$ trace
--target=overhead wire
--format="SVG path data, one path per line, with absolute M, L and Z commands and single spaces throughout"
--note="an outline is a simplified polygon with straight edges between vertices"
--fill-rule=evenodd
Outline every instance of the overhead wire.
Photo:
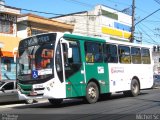
M 63 1 L 67 1 L 77 4 L 87 7 L 93 7 L 95 6 L 87 3 L 81 2 L 77 0 L 65 0 Z
M 149 38 L 155 43 L 159 43 L 153 39 L 144 29 L 139 26 L 139 27 L 143 33 L 144 34 Z
M 67 14 L 62 14 L 49 12 L 46 12 L 34 10 L 22 8 L 16 8 L 18 9 L 31 12 L 43 14 L 47 14 L 59 16 L 63 16 Z M 98 15 L 90 15 L 92 14 L 84 15 L 80 15 L 76 13 L 70 14 L 72 16 L 100 16 Z M 1 4 L 0 5 L 0 6 L 9 7 L 9 6 Z M 115 13 L 122 12 L 117 10 L 116 12 L 111 12 L 113 13 Z M 109 12 L 108 14 L 110 14 Z M 103 15 L 105 15 L 104 13 Z M 106 15 L 107 15 L 107 14 L 106 13 Z
M 151 41 L 153 42 L 149 41 L 151 40 L 149 39 L 145 36 L 143 38 L 145 39 L 141 40 L 141 43 L 146 43 L 155 44 L 155 42 Z M 137 25 L 138 32 L 141 33 L 141 31 L 140 31 L 138 26 Z
M 111 0 L 105 0 L 113 3 L 119 3 L 117 4 L 125 5 L 129 6 L 129 4 L 124 3 Z

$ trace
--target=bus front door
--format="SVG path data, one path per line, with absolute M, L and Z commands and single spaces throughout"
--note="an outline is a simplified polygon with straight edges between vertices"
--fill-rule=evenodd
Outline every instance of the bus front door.
M 67 56 L 69 56 L 67 52 L 70 52 L 66 49 L 67 47 L 67 45 L 63 43 L 62 44 L 62 49 L 63 47 L 62 51 L 63 55 L 64 69 L 66 85 L 66 97 L 75 97 L 82 96 L 84 95 L 84 91 L 83 93 L 85 87 L 84 80 L 84 74 L 82 73 L 83 69 L 83 66 L 81 61 L 80 48 L 79 42 L 73 41 L 69 41 L 69 46 L 72 50 L 71 56 L 69 57 Z

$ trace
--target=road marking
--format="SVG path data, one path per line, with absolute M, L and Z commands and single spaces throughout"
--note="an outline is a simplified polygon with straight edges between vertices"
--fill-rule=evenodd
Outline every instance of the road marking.
M 1 103 L 0 108 L 10 108 L 15 107 L 24 106 L 31 105 L 45 103 L 49 101 L 47 100 L 42 100 L 44 99 L 40 100 L 36 103 L 30 104 L 20 103 L 10 104 L 6 105 L 8 104 L 4 105 L 2 105 Z
M 16 104 L 4 105 L 0 106 L 0 108 L 8 108 L 21 106 L 27 105 L 23 103 L 24 104 Z

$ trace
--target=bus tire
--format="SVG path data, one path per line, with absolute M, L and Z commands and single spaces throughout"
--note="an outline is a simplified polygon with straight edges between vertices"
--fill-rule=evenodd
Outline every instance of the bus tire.
M 133 79 L 131 83 L 131 88 L 130 95 L 133 97 L 138 96 L 138 95 L 140 92 L 140 87 L 139 83 L 137 79 Z
M 48 99 L 49 102 L 53 105 L 60 105 L 63 101 L 63 99 Z
M 92 103 L 96 103 L 98 101 L 99 97 L 99 90 L 97 84 L 94 82 L 89 82 L 86 88 L 86 99 L 87 103 L 92 104 Z
M 27 99 L 26 101 L 25 99 L 25 104 L 33 104 L 34 102 L 34 100 L 32 99 Z

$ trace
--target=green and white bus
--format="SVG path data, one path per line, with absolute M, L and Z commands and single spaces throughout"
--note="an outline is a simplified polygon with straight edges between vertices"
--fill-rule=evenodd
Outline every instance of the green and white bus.
M 67 33 L 44 33 L 27 38 L 20 41 L 18 50 L 17 59 L 17 78 L 19 98 L 22 99 L 30 99 L 47 98 L 51 104 L 60 104 L 64 99 L 81 97 L 85 98 L 88 103 L 93 103 L 97 102 L 101 95 L 111 95 L 111 93 L 119 92 L 123 92 L 125 95 L 136 96 L 139 94 L 141 89 L 151 88 L 153 84 L 153 63 L 151 57 L 152 56 L 151 47 L 146 45 L 142 45 L 131 43 L 117 41 L 113 41 L 108 38 L 103 39 L 103 38 L 85 36 Z

